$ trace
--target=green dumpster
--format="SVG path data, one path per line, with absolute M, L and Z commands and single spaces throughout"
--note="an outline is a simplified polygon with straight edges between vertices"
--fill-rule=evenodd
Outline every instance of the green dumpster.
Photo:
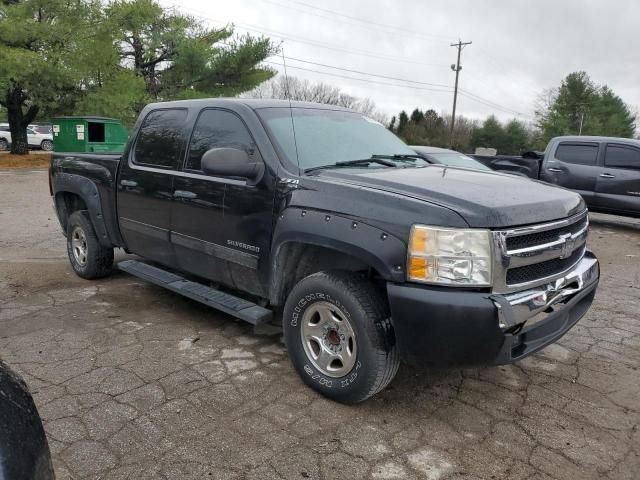
M 54 151 L 64 153 L 77 152 L 99 152 L 103 153 L 112 152 L 119 153 L 123 152 L 128 139 L 128 131 L 118 120 L 110 118 L 90 116 L 67 116 L 54 118 L 52 130 L 54 141 Z

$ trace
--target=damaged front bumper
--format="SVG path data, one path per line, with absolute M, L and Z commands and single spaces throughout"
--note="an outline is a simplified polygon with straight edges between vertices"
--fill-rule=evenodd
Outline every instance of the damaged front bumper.
M 599 280 L 599 264 L 594 255 L 588 250 L 582 259 L 561 278 L 538 287 L 510 294 L 499 295 L 488 293 L 454 290 L 443 287 L 428 287 L 406 284 L 388 284 L 387 287 L 397 345 L 404 360 L 411 364 L 444 366 L 509 363 L 525 357 L 558 340 L 583 317 L 592 303 Z

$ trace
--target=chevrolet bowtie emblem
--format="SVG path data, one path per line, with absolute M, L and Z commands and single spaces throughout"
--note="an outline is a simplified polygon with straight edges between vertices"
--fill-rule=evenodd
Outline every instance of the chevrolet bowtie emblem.
M 575 245 L 575 240 L 571 234 L 565 234 L 560 236 L 560 240 L 562 240 L 565 242 L 561 246 L 561 253 L 559 258 L 562 259 L 568 258 L 573 252 Z

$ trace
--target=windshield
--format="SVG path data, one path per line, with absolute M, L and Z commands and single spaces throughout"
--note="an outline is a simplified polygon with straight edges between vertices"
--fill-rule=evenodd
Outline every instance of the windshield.
M 491 169 L 483 164 L 472 158 L 463 154 L 456 152 L 439 152 L 437 153 L 427 153 L 428 157 L 440 163 L 448 166 L 470 168 L 474 169 L 491 171 Z
M 378 122 L 358 113 L 321 109 L 295 108 L 264 108 L 257 111 L 273 138 L 289 161 L 303 170 L 347 161 L 368 159 L 375 155 L 415 155 L 414 151 L 410 149 L 397 137 Z M 372 163 L 372 167 L 385 168 L 383 165 Z M 292 114 L 295 131 L 295 142 L 292 125 Z

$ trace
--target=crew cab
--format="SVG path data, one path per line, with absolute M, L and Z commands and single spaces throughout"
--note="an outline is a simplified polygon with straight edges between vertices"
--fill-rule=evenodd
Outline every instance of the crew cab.
M 551 139 L 543 156 L 529 155 L 521 157 L 498 156 L 494 157 L 473 156 L 478 160 L 495 170 L 506 171 L 538 179 L 573 190 L 581 194 L 590 210 L 595 211 L 636 217 L 640 217 L 640 140 L 624 138 L 585 136 L 564 136 Z
M 347 403 L 361 402 L 383 389 L 393 379 L 401 360 L 418 365 L 471 365 L 512 363 L 559 339 L 586 313 L 593 300 L 599 278 L 599 262 L 586 247 L 589 217 L 583 198 L 569 190 L 504 174 L 429 164 L 381 124 L 356 112 L 332 106 L 272 100 L 204 99 L 151 104 L 143 109 L 123 154 L 53 153 L 49 180 L 57 214 L 67 238 L 67 251 L 72 268 L 81 278 L 94 279 L 110 274 L 116 246 L 138 255 L 139 259 L 120 261 L 118 268 L 255 324 L 282 317 L 284 338 L 293 365 L 306 384 L 334 400 Z

